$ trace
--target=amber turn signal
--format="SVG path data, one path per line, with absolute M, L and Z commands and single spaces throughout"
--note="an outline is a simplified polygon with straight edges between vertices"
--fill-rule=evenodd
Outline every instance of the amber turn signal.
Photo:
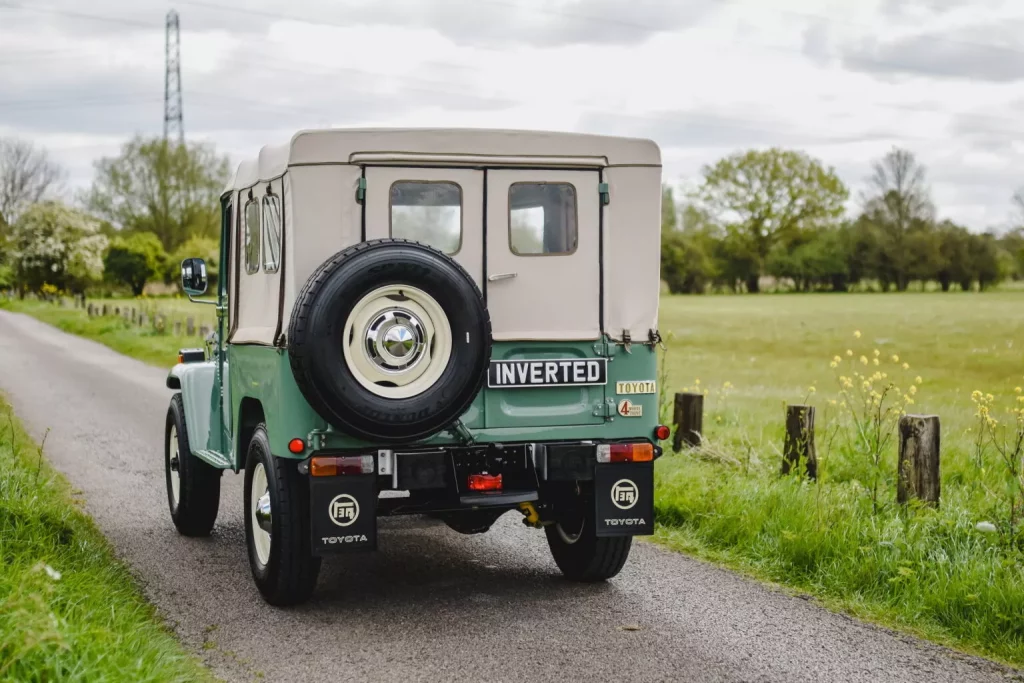
M 599 444 L 596 449 L 596 455 L 598 463 L 633 462 L 651 462 L 654 457 L 654 446 L 649 443 L 617 443 L 613 444 Z
M 310 459 L 309 468 L 310 475 L 316 477 L 341 475 L 346 474 L 370 474 L 374 472 L 374 456 L 369 455 L 357 456 L 318 456 Z

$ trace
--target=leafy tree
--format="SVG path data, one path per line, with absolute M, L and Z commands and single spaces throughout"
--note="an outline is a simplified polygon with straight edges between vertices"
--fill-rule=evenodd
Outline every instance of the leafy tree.
M 768 273 L 778 278 L 792 279 L 798 291 L 810 291 L 816 287 L 823 286 L 839 291 L 846 291 L 849 274 L 848 255 L 848 235 L 840 228 L 829 228 L 810 233 L 800 242 L 776 245 L 770 254 L 766 265 Z
M 30 205 L 38 202 L 60 188 L 66 175 L 64 169 L 50 159 L 46 151 L 35 147 L 31 142 L 15 138 L 0 138 L 0 234 L 2 236 L 4 227 L 12 225 L 23 211 Z
M 742 276 L 749 292 L 759 292 L 759 276 L 764 273 L 768 256 L 775 244 L 798 233 L 832 225 L 842 216 L 844 203 L 848 197 L 848 190 L 832 169 L 802 152 L 774 148 L 762 151 L 753 150 L 732 155 L 704 168 L 703 183 L 695 195 L 713 216 L 730 227 L 729 270 L 736 276 L 735 267 L 745 263 L 749 266 Z
M 874 164 L 872 175 L 869 179 L 869 189 L 865 196 L 864 216 L 878 231 L 882 256 L 879 275 L 885 289 L 894 283 L 899 291 L 905 291 L 912 277 L 922 268 L 913 260 L 918 257 L 909 247 L 908 240 L 920 244 L 920 235 L 911 239 L 909 235 L 927 230 L 934 218 L 934 206 L 931 201 L 924 168 L 909 151 L 895 148 Z
M 674 197 L 674 193 L 671 187 L 667 185 L 663 185 L 662 190 L 661 219 L 661 229 L 663 234 L 678 228 L 678 221 L 677 217 L 678 211 L 678 207 Z
M 970 259 L 974 274 L 979 286 L 979 290 L 983 291 L 1001 281 L 1004 276 L 997 240 L 994 235 L 988 233 L 979 235 L 972 233 L 970 245 Z
M 99 223 L 82 212 L 53 201 L 33 205 L 20 215 L 10 231 L 11 259 L 16 281 L 23 296 L 26 291 L 41 291 L 44 284 L 54 285 L 59 289 L 79 293 L 103 275 L 103 253 L 107 246 L 107 238 L 99 232 Z
M 162 275 L 166 266 L 167 255 L 159 239 L 152 233 L 132 233 L 125 237 L 114 238 L 104 259 L 105 276 L 111 281 L 128 286 L 135 297 L 141 295 L 147 282 L 154 277 Z
M 974 276 L 969 257 L 970 253 L 971 234 L 967 229 L 947 220 L 941 223 L 937 229 L 939 256 L 939 266 L 935 273 L 935 278 L 939 283 L 942 291 L 949 291 L 953 283 L 961 284 L 966 283 L 969 290 Z
M 172 251 L 192 236 L 213 237 L 218 234 L 220 209 L 219 198 L 229 173 L 227 157 L 219 156 L 211 146 L 198 143 L 183 145 L 168 144 L 165 140 L 136 137 L 124 145 L 118 157 L 101 159 L 96 164 L 96 178 L 85 199 L 89 208 L 101 218 L 127 231 L 155 233 L 167 251 Z
M 683 293 L 692 294 L 703 293 L 716 275 L 716 265 L 713 255 L 715 237 L 706 230 L 671 230 L 662 234 L 661 266 L 662 276 L 672 293 Z

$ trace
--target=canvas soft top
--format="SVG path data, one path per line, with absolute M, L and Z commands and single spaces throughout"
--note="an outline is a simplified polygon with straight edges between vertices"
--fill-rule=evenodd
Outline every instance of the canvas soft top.
M 557 167 L 619 167 L 644 166 L 661 167 L 660 150 L 654 142 L 646 139 L 562 132 L 490 129 L 380 128 L 302 130 L 296 133 L 287 144 L 263 146 L 257 159 L 240 163 L 224 192 L 249 188 L 259 182 L 280 177 L 288 167 L 327 164 L 399 163 L 429 162 L 433 164 L 452 165 L 520 166 L 530 164 Z

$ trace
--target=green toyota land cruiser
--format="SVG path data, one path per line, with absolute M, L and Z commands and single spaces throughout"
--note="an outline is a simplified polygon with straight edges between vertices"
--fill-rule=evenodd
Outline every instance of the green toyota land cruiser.
M 180 534 L 209 535 L 217 517 L 222 471 L 244 472 L 245 533 L 253 579 L 265 600 L 278 606 L 305 601 L 314 590 L 323 555 L 376 550 L 380 516 L 418 514 L 437 517 L 458 533 L 485 533 L 503 513 L 521 514 L 524 523 L 544 531 L 555 562 L 567 578 L 583 582 L 609 579 L 624 567 L 634 535 L 653 533 L 653 463 L 669 430 L 659 423 L 655 380 L 659 283 L 661 164 L 658 146 L 647 140 L 551 132 L 427 129 L 336 129 L 298 132 L 287 145 L 262 148 L 257 159 L 241 163 L 222 196 L 221 266 L 214 299 L 195 299 L 207 292 L 206 263 L 196 258 L 182 262 L 182 286 L 195 302 L 216 305 L 218 324 L 205 349 L 183 349 L 166 382 L 173 394 L 166 421 L 165 462 L 169 512 Z

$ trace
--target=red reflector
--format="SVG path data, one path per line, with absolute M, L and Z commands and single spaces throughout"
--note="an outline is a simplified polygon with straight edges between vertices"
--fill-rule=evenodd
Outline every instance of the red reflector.
M 670 434 L 670 428 L 665 425 L 658 425 L 655 430 L 655 435 L 656 439 L 661 440 L 665 440 L 669 438 Z
M 491 491 L 502 490 L 502 474 L 495 475 L 485 474 L 471 474 L 468 478 L 468 489 L 475 491 Z
M 302 453 L 305 449 L 305 444 L 303 440 L 298 438 L 296 438 L 289 441 L 288 448 L 291 453 L 298 454 Z

